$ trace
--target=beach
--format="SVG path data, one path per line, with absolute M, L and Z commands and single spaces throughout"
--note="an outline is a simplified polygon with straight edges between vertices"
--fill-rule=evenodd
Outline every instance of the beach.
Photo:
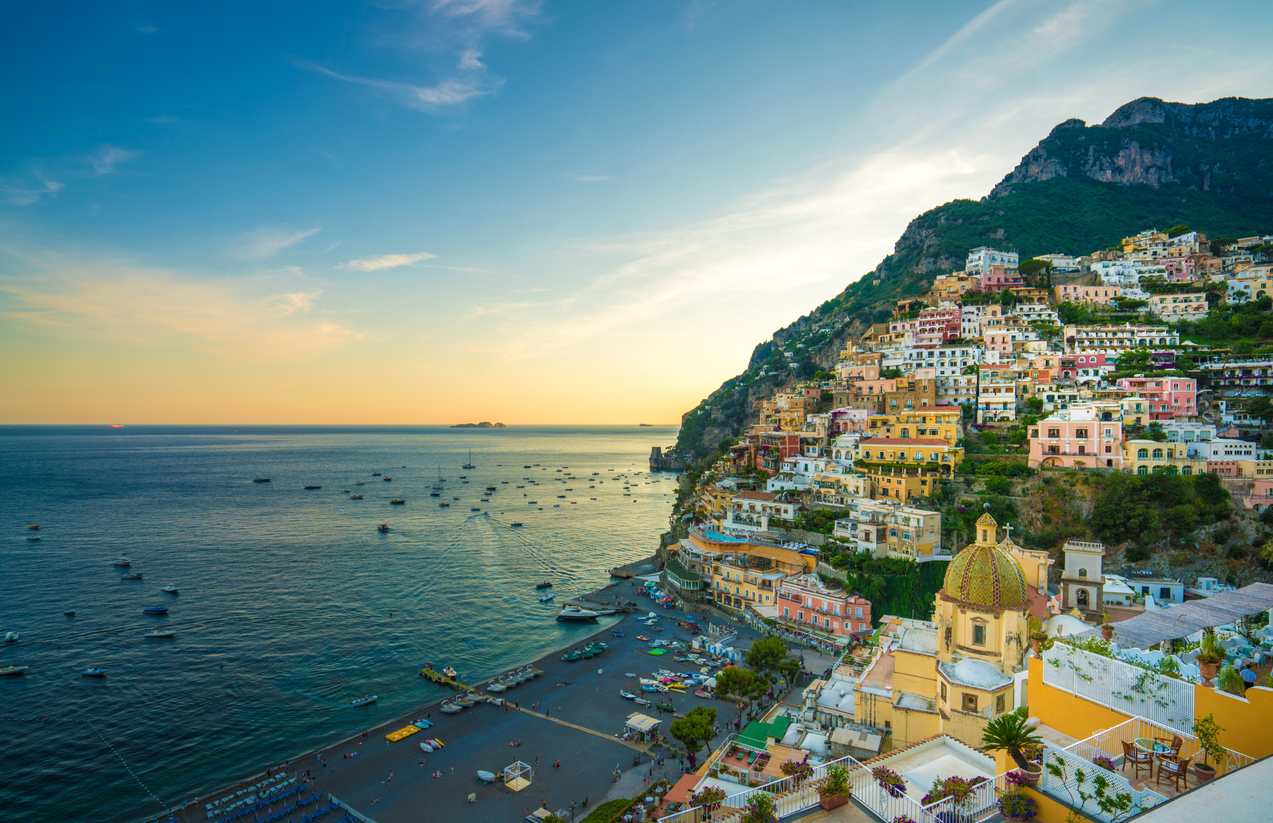
M 437 710 L 437 701 L 405 715 L 378 722 L 361 735 L 272 768 L 287 770 L 289 777 L 310 772 L 314 791 L 330 794 L 376 823 L 394 823 L 424 819 L 469 820 L 520 820 L 531 810 L 546 805 L 551 810 L 575 808 L 577 818 L 586 798 L 590 808 L 611 796 L 631 797 L 650 776 L 653 752 L 645 745 L 620 740 L 625 719 L 634 710 L 663 720 L 662 732 L 675 717 L 621 698 L 619 690 L 638 684 L 626 672 L 648 678 L 655 669 L 693 670 L 692 663 L 673 663 L 670 655 L 654 656 L 636 635 L 688 641 L 694 636 L 675 622 L 696 619 L 679 610 L 657 607 L 636 592 L 639 581 L 625 581 L 598 593 L 596 597 L 637 601 L 639 612 L 656 611 L 662 632 L 651 633 L 630 615 L 567 647 L 578 648 L 594 637 L 608 644 L 607 652 L 589 660 L 565 662 L 560 649 L 531 663 L 544 673 L 499 695 L 510 703 L 506 708 L 482 703 L 450 716 Z M 718 741 L 731 732 L 739 714 L 732 702 L 668 693 L 679 715 L 701 704 L 717 708 Z M 518 793 L 500 784 L 480 785 L 477 770 L 498 774 L 518 760 L 532 768 L 531 785 Z M 423 717 L 436 724 L 426 731 L 389 743 L 385 735 Z M 175 817 L 183 823 L 207 820 L 202 799 Z M 675 779 L 682 773 L 677 759 L 669 758 L 652 776 Z M 418 742 L 435 737 L 447 745 L 439 752 L 423 753 Z M 738 646 L 745 649 L 756 634 L 742 627 Z M 282 821 L 303 819 L 300 811 Z M 430 661 L 440 670 L 447 660 Z M 261 815 L 280 811 L 282 803 Z M 211 795 L 220 798 L 232 787 Z M 625 636 L 612 636 L 616 628 Z

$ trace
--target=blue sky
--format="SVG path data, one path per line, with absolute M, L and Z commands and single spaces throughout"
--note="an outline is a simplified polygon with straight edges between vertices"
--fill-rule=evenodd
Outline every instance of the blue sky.
M 11 4 L 0 12 L 0 111 L 0 343 L 7 352 L 0 381 L 29 388 L 0 399 L 0 422 L 450 422 L 472 418 L 531 423 L 670 422 L 746 364 L 751 347 L 872 268 L 914 215 L 954 197 L 980 197 L 1058 121 L 1074 116 L 1097 122 L 1122 103 L 1146 94 L 1192 103 L 1229 95 L 1270 96 L 1269 5 L 1108 0 L 905 3 L 674 2 L 588 3 L 437 0 L 433 2 L 266 4 L 81 3 Z

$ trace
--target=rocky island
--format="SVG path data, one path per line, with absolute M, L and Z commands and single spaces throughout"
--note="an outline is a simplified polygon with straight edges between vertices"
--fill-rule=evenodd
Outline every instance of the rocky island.
M 488 421 L 484 421 L 477 423 L 454 424 L 450 428 L 481 428 L 485 429 L 494 428 L 506 428 L 505 424 L 498 422 L 492 423 Z

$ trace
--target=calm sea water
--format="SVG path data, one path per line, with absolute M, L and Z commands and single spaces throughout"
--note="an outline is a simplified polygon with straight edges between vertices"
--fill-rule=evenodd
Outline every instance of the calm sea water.
M 673 442 L 674 428 L 515 428 L 474 431 L 440 428 L 0 427 L 0 632 L 19 631 L 20 642 L 0 647 L 0 666 L 29 665 L 26 677 L 0 677 L 0 817 L 7 821 L 129 821 L 406 712 L 441 694 L 416 675 L 423 663 L 450 664 L 473 680 L 524 663 L 595 629 L 556 623 L 554 605 L 538 603 L 535 582 L 551 577 L 558 601 L 603 586 L 612 566 L 651 554 L 665 525 L 676 490 L 673 475 L 647 473 L 649 448 Z M 144 581 L 122 581 L 111 560 L 126 554 Z M 143 639 L 142 633 L 160 626 L 177 631 L 174 640 Z M 379 702 L 356 710 L 341 704 L 373 692 Z M 447 482 L 441 498 L 428 496 L 440 469 Z M 107 669 L 104 680 L 79 675 L 88 665 Z M 141 613 L 153 603 L 171 608 L 163 618 Z M 181 587 L 178 596 L 159 591 L 168 583 Z M 481 494 L 488 484 L 497 489 L 488 503 Z M 462 470 L 471 448 L 475 470 Z

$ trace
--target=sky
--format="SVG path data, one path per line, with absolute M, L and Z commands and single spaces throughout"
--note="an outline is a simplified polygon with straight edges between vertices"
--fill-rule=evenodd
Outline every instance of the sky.
M 753 347 L 875 267 L 914 216 L 956 197 L 981 198 L 1057 123 L 1074 116 L 1094 123 L 1140 95 L 1192 103 L 1228 96 L 1273 97 L 1272 6 L 1266 2 L 1143 0 L 873 2 L 440 0 L 199 4 L 137 1 L 8 3 L 0 13 L 0 423 L 435 424 L 488 420 L 511 424 L 672 423 L 745 365 Z

